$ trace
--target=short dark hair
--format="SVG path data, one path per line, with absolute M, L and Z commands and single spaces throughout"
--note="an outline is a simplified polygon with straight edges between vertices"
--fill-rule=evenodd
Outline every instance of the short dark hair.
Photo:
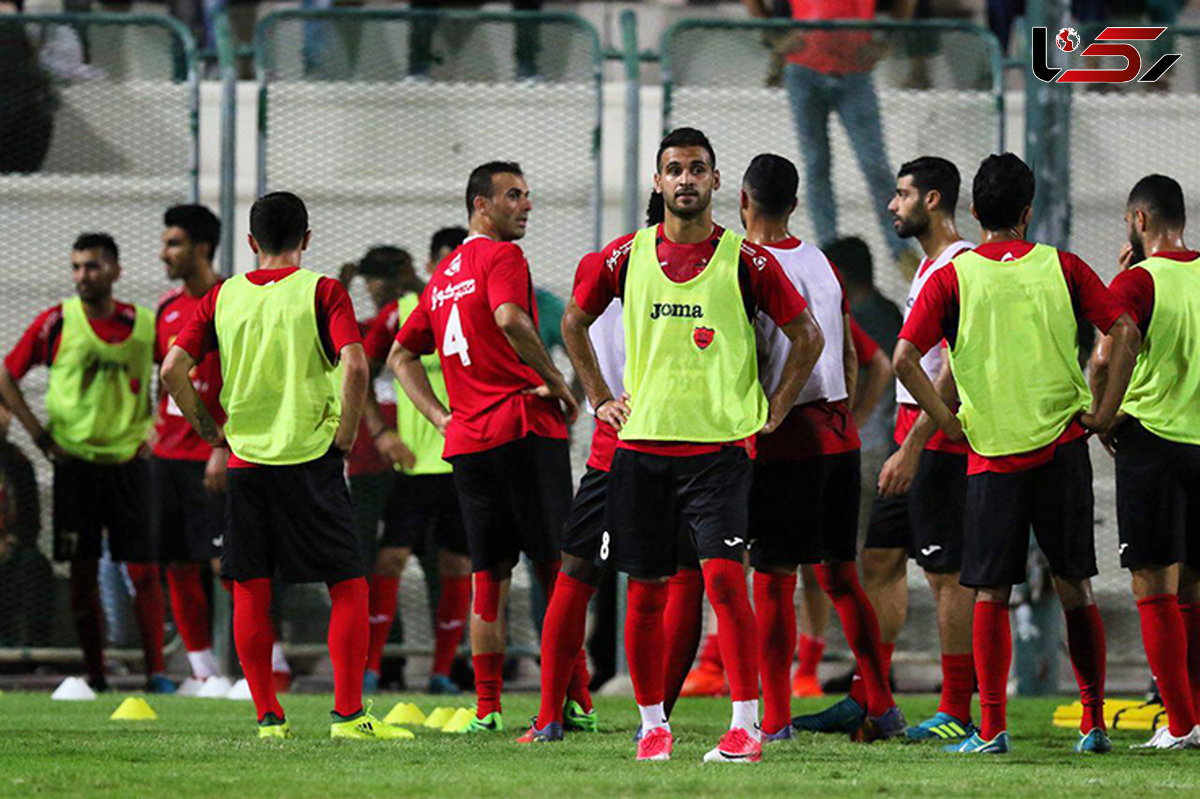
M 687 127 L 681 127 L 670 131 L 660 142 L 656 155 L 656 171 L 661 170 L 661 159 L 666 149 L 674 147 L 699 147 L 704 149 L 708 152 L 711 168 L 716 168 L 715 152 L 707 136 L 698 129 Z
M 1151 174 L 1140 179 L 1131 190 L 1127 203 L 1129 207 L 1137 206 L 1145 210 L 1155 223 L 1172 229 L 1182 228 L 1186 221 L 1186 209 L 1182 189 L 1179 183 L 1171 177 L 1159 174 Z
M 460 226 L 443 227 L 436 231 L 431 238 L 429 256 L 432 261 L 442 249 L 455 249 L 465 240 L 469 233 L 467 229 Z
M 786 216 L 791 210 L 796 199 L 799 180 L 795 165 L 785 157 L 776 154 L 764 153 L 754 157 L 747 168 L 743 178 L 743 186 L 755 204 L 765 213 L 773 217 Z
M 398 276 L 405 270 L 412 271 L 412 257 L 408 251 L 400 247 L 389 245 L 376 245 L 369 249 L 360 261 L 358 271 L 364 277 L 394 278 Z
M 956 208 L 960 190 L 961 180 L 957 167 L 949 160 L 934 156 L 924 156 L 905 163 L 900 167 L 897 177 L 911 176 L 913 184 L 923 197 L 931 190 L 939 191 L 941 199 L 941 209 L 952 215 Z
M 498 174 L 511 174 L 523 177 L 523 172 L 518 162 L 498 161 L 492 161 L 476 167 L 470 174 L 466 191 L 466 205 L 468 213 L 468 219 L 473 213 L 473 202 L 476 197 L 491 197 L 493 193 L 493 177 Z
M 1023 210 L 1032 204 L 1035 192 L 1035 177 L 1030 167 L 1012 152 L 992 154 L 982 161 L 973 181 L 973 203 L 980 225 L 984 230 L 993 231 L 1016 227 L 1020 223 Z
M 835 266 L 846 281 L 858 285 L 873 285 L 873 261 L 869 246 L 862 238 L 851 236 L 837 239 L 822 245 L 821 248 L 829 261 Z
M 645 222 L 647 226 L 655 226 L 661 223 L 665 220 L 665 204 L 663 196 L 660 191 L 652 191 L 649 197 L 645 214 Z
M 116 242 L 110 234 L 101 232 L 88 232 L 78 235 L 72 246 L 72 251 L 79 251 L 91 249 L 99 249 L 105 252 L 115 264 L 119 259 L 119 252 Z
M 257 199 L 250 210 L 250 232 L 264 254 L 273 255 L 293 250 L 300 246 L 308 229 L 308 215 L 306 207 L 301 198 L 291 192 L 272 192 Z
M 185 231 L 192 244 L 210 244 L 209 257 L 213 257 L 220 239 L 221 224 L 217 216 L 207 206 L 196 204 L 182 204 L 168 208 L 163 217 L 164 227 L 177 227 Z

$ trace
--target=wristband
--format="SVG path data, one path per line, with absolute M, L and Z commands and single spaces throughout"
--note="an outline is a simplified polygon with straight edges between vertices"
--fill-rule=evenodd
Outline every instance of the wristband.
M 604 400 L 599 403 L 595 408 L 595 413 L 598 414 L 599 410 L 606 404 L 610 402 L 614 401 L 614 398 L 610 396 Z

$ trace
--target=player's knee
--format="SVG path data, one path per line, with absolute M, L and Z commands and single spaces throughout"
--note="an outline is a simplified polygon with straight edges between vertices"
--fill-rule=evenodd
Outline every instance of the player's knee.
M 907 572 L 907 553 L 901 549 L 864 549 L 861 558 L 863 583 L 869 586 L 886 586 L 905 579 Z
M 405 567 L 410 551 L 404 548 L 387 547 L 380 550 L 376 559 L 375 574 L 384 577 L 400 577 Z

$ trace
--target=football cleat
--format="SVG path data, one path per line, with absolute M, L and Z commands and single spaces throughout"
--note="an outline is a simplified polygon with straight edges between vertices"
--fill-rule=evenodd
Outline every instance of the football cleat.
M 476 717 L 472 719 L 469 725 L 463 732 L 469 733 L 492 732 L 500 732 L 504 730 L 504 727 L 500 711 L 493 711 L 482 718 Z
M 847 696 L 828 708 L 815 714 L 800 715 L 792 718 L 792 725 L 796 730 L 823 733 L 852 733 L 861 727 L 866 716 L 865 709 L 854 700 Z
M 176 693 L 178 686 L 171 680 L 161 673 L 157 673 L 147 677 L 146 686 L 147 692 L 157 694 L 172 694 Z
M 998 734 L 990 741 L 983 740 L 978 732 L 973 734 L 962 742 L 943 746 L 944 751 L 954 753 L 981 754 L 1005 754 L 1011 750 L 1008 733 L 1005 731 Z
M 969 720 L 965 721 L 960 720 L 949 714 L 940 711 L 919 725 L 907 727 L 906 736 L 910 741 L 945 740 L 952 740 L 964 738 L 976 732 L 976 728 Z
M 427 693 L 438 695 L 458 695 L 462 692 L 457 685 L 446 675 L 435 674 L 430 677 Z
M 724 696 L 728 694 L 729 690 L 723 670 L 720 666 L 712 662 L 701 660 L 701 662 L 689 672 L 680 691 L 680 697 Z
M 562 741 L 564 736 L 562 723 L 552 721 L 539 730 L 536 726 L 536 716 L 531 721 L 531 726 L 521 737 L 517 739 L 517 743 L 525 744 L 532 743 L 541 743 Z
M 644 734 L 638 742 L 636 760 L 641 761 L 665 761 L 670 760 L 673 747 L 673 735 L 668 727 L 655 727 Z
M 1103 754 L 1111 752 L 1111 743 L 1106 731 L 1098 727 L 1091 729 L 1087 734 L 1081 734 L 1080 738 L 1074 746 L 1074 751 L 1078 753 L 1088 753 Z
M 598 732 L 598 718 L 595 708 L 590 711 L 585 712 L 579 702 L 574 700 L 568 700 L 564 706 L 563 716 L 564 720 L 563 727 L 566 732 Z
M 1146 743 L 1130 746 L 1134 749 L 1160 749 L 1167 750 L 1190 749 L 1200 749 L 1200 725 L 1196 725 L 1186 736 L 1172 736 L 1167 726 L 1159 727 Z
M 260 739 L 287 739 L 293 737 L 291 731 L 289 723 L 284 719 L 279 719 L 273 713 L 269 713 L 264 716 L 263 720 L 259 722 L 257 736 Z
M 794 737 L 794 729 L 789 723 L 776 732 L 772 733 L 762 732 L 762 743 L 764 744 L 790 740 Z
M 905 733 L 907 725 L 902 711 L 898 707 L 894 706 L 880 717 L 867 716 L 860 727 L 851 734 L 851 740 L 862 743 L 870 743 L 880 740 L 885 740 L 901 736 Z
M 820 683 L 816 675 L 806 674 L 801 674 L 798 670 L 792 679 L 792 696 L 795 698 L 819 698 L 825 695 Z
M 391 724 L 375 718 L 370 712 L 370 705 L 358 716 L 348 719 L 332 722 L 329 736 L 334 739 L 369 740 L 409 740 L 415 737 L 413 733 L 397 725 Z
M 757 763 L 761 761 L 762 753 L 762 743 L 754 738 L 747 730 L 737 727 L 729 730 L 723 735 L 717 746 L 704 755 L 703 762 L 708 763 L 718 762 L 729 763 Z

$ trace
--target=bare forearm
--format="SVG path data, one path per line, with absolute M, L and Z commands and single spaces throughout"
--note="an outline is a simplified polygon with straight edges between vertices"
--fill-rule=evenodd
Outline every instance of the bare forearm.
M 852 414 L 859 423 L 865 422 L 866 418 L 873 412 L 892 377 L 892 372 L 881 350 L 876 352 L 867 368 L 867 379 L 865 384 L 858 393 L 852 406 Z
M 846 405 L 853 409 L 858 389 L 858 381 L 859 365 L 857 351 L 854 346 L 849 316 L 844 314 L 843 329 L 843 354 L 844 376 L 847 394 Z
M 953 418 L 952 412 L 920 365 L 921 353 L 908 341 L 901 339 L 897 344 L 896 351 L 893 360 L 893 367 L 898 378 L 913 396 L 917 403 L 933 420 L 941 428 L 945 428 Z
M 394 363 L 389 359 L 389 363 L 402 388 L 419 412 L 437 426 L 449 412 L 434 393 L 427 374 L 418 359 L 401 358 Z
M 496 310 L 496 321 L 510 344 L 522 361 L 532 368 L 547 385 L 555 385 L 565 382 L 561 373 L 554 364 L 540 337 L 531 317 L 523 310 L 511 303 L 506 303 Z
M 1109 331 L 1112 341 L 1112 345 L 1107 372 L 1103 381 L 1102 394 L 1093 398 L 1096 414 L 1102 418 L 1110 418 L 1115 415 L 1122 401 L 1131 377 L 1141 343 L 1141 336 L 1136 326 L 1132 323 L 1127 315 L 1122 315 Z
M 919 414 L 901 447 L 921 452 L 939 429 L 928 413 L 922 410 Z M 938 376 L 934 381 L 934 386 L 939 395 L 948 406 L 952 405 L 955 399 L 956 389 L 948 361 L 944 361 Z
M 38 439 L 44 431 L 44 427 L 33 413 L 25 399 L 18 383 L 6 369 L 0 366 L 0 397 L 18 419 L 29 434 L 32 439 Z
M 600 403 L 613 397 L 612 391 L 604 379 L 587 330 L 596 318 L 585 314 L 575 306 L 572 299 L 572 305 L 564 315 L 562 327 L 563 340 L 576 375 L 582 384 L 586 396 L 593 408 L 598 408 Z
M 222 436 L 219 427 L 198 394 L 185 370 L 181 375 L 173 371 L 169 372 L 164 368 L 162 380 L 184 417 L 198 434 L 208 443 L 215 446 L 221 442 Z
M 808 380 L 824 346 L 824 338 L 820 328 L 807 310 L 799 318 L 781 328 L 792 344 L 782 371 L 780 382 L 770 399 L 771 407 L 791 408 Z

